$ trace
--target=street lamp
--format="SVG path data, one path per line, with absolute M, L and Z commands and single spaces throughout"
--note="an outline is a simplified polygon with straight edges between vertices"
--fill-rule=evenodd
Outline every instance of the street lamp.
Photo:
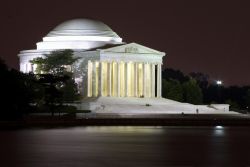
M 221 95 L 222 97 L 221 92 L 222 90 L 220 89 L 222 89 L 221 86 L 223 83 L 221 80 L 216 80 L 217 89 L 218 101 L 220 103 L 222 102 L 222 98 Z
M 216 83 L 218 85 L 222 85 L 223 82 L 221 80 L 217 80 Z

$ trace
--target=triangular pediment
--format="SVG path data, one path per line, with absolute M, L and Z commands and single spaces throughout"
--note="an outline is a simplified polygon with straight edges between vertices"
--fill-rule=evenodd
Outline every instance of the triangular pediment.
M 158 54 L 163 56 L 166 54 L 163 52 L 161 52 L 144 46 L 136 43 L 128 43 L 130 44 L 126 44 L 122 45 L 109 48 L 105 49 L 99 49 L 103 52 L 114 53 L 129 53 L 146 54 Z

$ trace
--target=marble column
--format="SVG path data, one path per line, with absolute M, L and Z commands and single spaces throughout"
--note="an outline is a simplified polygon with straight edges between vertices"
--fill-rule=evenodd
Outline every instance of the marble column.
M 96 63 L 94 60 L 92 63 L 92 97 L 96 97 Z
M 157 97 L 161 97 L 161 85 L 162 87 L 161 78 L 161 64 L 159 64 L 161 63 L 157 64 Z
M 111 76 L 110 73 L 111 75 L 110 70 L 111 72 L 110 62 L 107 62 L 107 96 L 111 96 Z
M 30 72 L 29 71 L 29 63 L 27 63 L 26 66 L 26 73 Z
M 90 97 L 92 96 L 92 65 L 91 67 L 92 63 L 91 61 L 88 61 L 87 70 L 88 68 L 87 74 L 86 78 L 87 76 L 87 96 Z
M 88 86 L 89 88 L 88 81 L 89 83 L 88 79 L 88 75 L 84 76 L 81 80 L 80 85 L 81 83 L 81 88 L 82 90 L 81 95 L 83 95 L 83 97 L 87 97 L 88 95 Z
M 151 97 L 155 97 L 155 64 L 151 64 Z
M 137 85 L 138 79 L 138 65 L 136 61 L 134 64 L 134 96 L 137 97 L 138 97 L 138 83 Z
M 125 92 L 125 97 L 128 97 L 128 79 L 127 81 L 128 76 L 126 75 L 128 75 L 127 68 L 128 64 L 129 63 L 125 62 L 124 67 L 124 80 L 125 84 L 124 82 Z
M 120 73 L 120 62 L 117 62 L 117 97 L 120 97 L 120 82 L 121 78 Z
M 143 96 L 146 97 L 147 96 L 146 93 L 146 84 L 147 86 L 146 79 L 146 63 L 143 63 Z
M 99 62 L 98 75 L 98 96 L 102 96 L 102 84 L 103 86 L 102 81 L 102 62 Z

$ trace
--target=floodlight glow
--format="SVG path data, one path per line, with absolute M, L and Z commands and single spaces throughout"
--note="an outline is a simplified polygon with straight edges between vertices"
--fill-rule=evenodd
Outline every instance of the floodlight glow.
M 223 126 L 217 126 L 214 128 L 219 129 L 223 129 Z
M 222 81 L 221 80 L 217 80 L 216 83 L 218 85 L 222 85 Z

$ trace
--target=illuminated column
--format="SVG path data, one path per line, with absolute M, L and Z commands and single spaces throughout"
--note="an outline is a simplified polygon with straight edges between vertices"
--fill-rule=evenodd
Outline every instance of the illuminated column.
M 137 69 L 138 71 L 138 65 L 135 61 L 134 66 L 134 96 L 137 97 L 138 97 L 138 89 L 137 84 L 138 80 L 137 77 L 138 79 L 137 73 L 138 75 Z
M 125 84 L 124 82 L 125 90 L 125 97 L 129 96 L 128 95 L 128 81 L 127 80 L 128 76 L 126 75 L 128 75 L 127 68 L 128 63 L 126 62 L 125 61 L 124 68 L 124 80 Z
M 159 64 L 161 63 L 157 64 L 157 97 L 161 97 L 161 83 L 162 85 L 161 80 L 161 64 Z
M 81 88 L 83 91 L 82 93 L 83 97 L 87 97 L 89 93 L 88 94 L 89 82 L 89 67 L 88 69 L 89 65 L 89 61 L 88 63 L 87 68 L 87 74 L 83 75 L 83 77 L 81 81 L 82 83 L 81 82 L 82 86 Z
M 92 97 L 96 97 L 96 63 L 97 62 L 93 61 L 92 66 Z
M 143 96 L 146 97 L 146 65 L 147 64 L 143 63 Z
M 98 75 L 98 96 L 102 96 L 102 62 L 99 62 Z
M 137 82 L 138 80 L 137 84 L 138 93 L 137 91 L 138 94 L 138 97 L 141 97 L 143 94 L 143 76 L 142 63 L 137 63 L 138 69 L 137 68 L 138 74 L 137 73 L 138 78 L 137 76 L 138 79 Z
M 155 97 L 155 64 L 151 64 L 151 77 L 152 75 L 151 82 L 151 97 Z
M 120 79 L 121 81 L 120 72 L 120 64 L 121 66 L 120 62 L 117 62 L 117 96 L 120 97 Z
M 26 72 L 28 73 L 32 71 L 32 68 L 30 63 L 27 63 L 26 66 Z
M 93 63 L 90 61 L 88 61 L 88 74 L 87 76 L 88 78 L 87 77 L 88 81 L 87 85 L 88 83 L 87 90 L 88 88 L 88 92 L 87 96 L 90 97 L 92 96 L 92 70 L 93 66 L 92 68 Z
M 112 74 L 111 76 L 112 72 L 112 62 L 107 62 L 107 85 L 108 89 L 107 87 L 108 91 L 107 89 L 108 93 L 107 91 L 107 96 L 111 96 L 112 94 L 111 95 L 112 85 L 111 86 L 112 79 L 111 78 Z

